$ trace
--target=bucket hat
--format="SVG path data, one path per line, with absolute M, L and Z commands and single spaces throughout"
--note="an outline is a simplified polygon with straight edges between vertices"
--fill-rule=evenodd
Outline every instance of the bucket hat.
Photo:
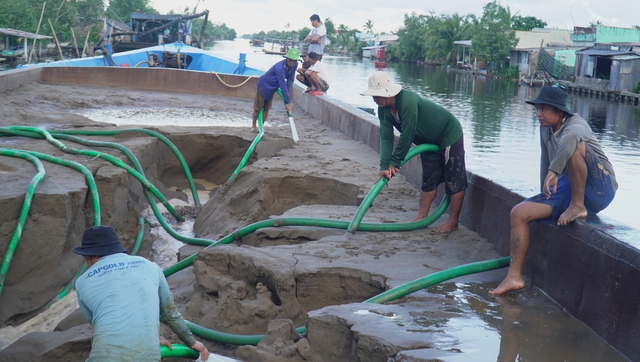
M 73 250 L 76 254 L 90 256 L 104 256 L 119 253 L 125 253 L 128 251 L 123 248 L 113 228 L 107 226 L 102 225 L 98 226 L 94 226 L 87 229 L 83 234 L 81 246 L 73 248 Z
M 289 49 L 284 57 L 295 61 L 301 61 L 300 54 L 300 50 L 299 50 L 295 48 L 290 48 L 292 49 Z
M 398 94 L 402 89 L 401 85 L 392 83 L 390 78 L 386 72 L 378 71 L 371 75 L 368 80 L 368 88 L 360 93 L 362 94 L 360 95 L 367 96 L 392 97 Z
M 525 101 L 526 103 L 534 105 L 539 104 L 545 104 L 553 106 L 567 113 L 571 116 L 575 114 L 566 107 L 567 93 L 559 86 L 544 86 L 539 93 L 535 99 Z

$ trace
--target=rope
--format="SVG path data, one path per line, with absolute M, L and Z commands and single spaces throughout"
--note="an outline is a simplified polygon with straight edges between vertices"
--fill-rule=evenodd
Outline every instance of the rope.
M 242 86 L 248 82 L 251 78 L 252 77 L 247 77 L 247 79 L 241 83 L 237 85 L 230 85 L 228 84 L 220 78 L 220 76 L 214 71 L 210 72 L 214 74 L 215 74 L 219 81 L 224 85 L 231 88 L 234 88 Z

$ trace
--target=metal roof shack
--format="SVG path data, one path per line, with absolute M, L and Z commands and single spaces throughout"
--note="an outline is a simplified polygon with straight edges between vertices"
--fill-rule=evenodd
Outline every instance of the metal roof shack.
M 50 39 L 53 37 L 44 35 L 36 34 L 24 31 L 7 28 L 0 28 L 0 34 L 4 34 L 8 36 L 12 36 L 24 38 L 29 39 L 43 40 L 44 39 Z
M 29 43 L 25 40 L 22 46 L 17 46 L 11 49 L 10 37 L 17 37 L 25 39 L 33 39 L 33 45 L 34 47 L 37 40 L 49 39 L 53 38 L 50 36 L 42 35 L 14 29 L 6 28 L 0 28 L 0 34 L 5 34 L 5 49 L 2 50 L 0 61 L 1 62 L 8 60 L 11 62 L 15 62 L 18 57 L 24 57 L 26 61 L 35 53 L 34 50 L 29 51 Z M 38 49 L 38 56 L 41 56 L 41 46 Z

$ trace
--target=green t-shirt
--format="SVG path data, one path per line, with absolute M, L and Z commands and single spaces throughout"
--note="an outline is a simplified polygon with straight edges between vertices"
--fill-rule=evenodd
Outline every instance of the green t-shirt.
M 378 108 L 378 117 L 380 121 L 380 170 L 386 170 L 390 165 L 398 168 L 406 156 L 412 144 L 435 144 L 442 150 L 456 142 L 462 135 L 462 126 L 455 116 L 441 106 L 409 90 L 401 90 L 396 97 L 395 109 L 397 110 L 399 120 L 396 120 L 389 107 Z M 394 151 L 394 127 L 401 133 Z

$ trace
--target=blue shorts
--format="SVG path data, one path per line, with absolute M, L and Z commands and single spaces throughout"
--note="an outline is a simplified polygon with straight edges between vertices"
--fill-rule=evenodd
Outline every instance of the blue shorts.
M 585 196 L 584 203 L 587 210 L 588 214 L 596 214 L 608 206 L 615 196 L 615 192 L 609 171 L 601 164 L 597 155 L 587 144 L 585 161 L 587 165 L 588 173 L 585 190 Z M 544 193 L 528 198 L 524 201 L 541 203 L 546 204 L 552 207 L 552 216 L 538 221 L 545 223 L 550 223 L 554 220 L 557 220 L 560 216 L 570 205 L 572 196 L 569 179 L 566 173 L 562 173 L 558 178 L 556 193 L 552 193 L 549 199 L 545 197 Z

